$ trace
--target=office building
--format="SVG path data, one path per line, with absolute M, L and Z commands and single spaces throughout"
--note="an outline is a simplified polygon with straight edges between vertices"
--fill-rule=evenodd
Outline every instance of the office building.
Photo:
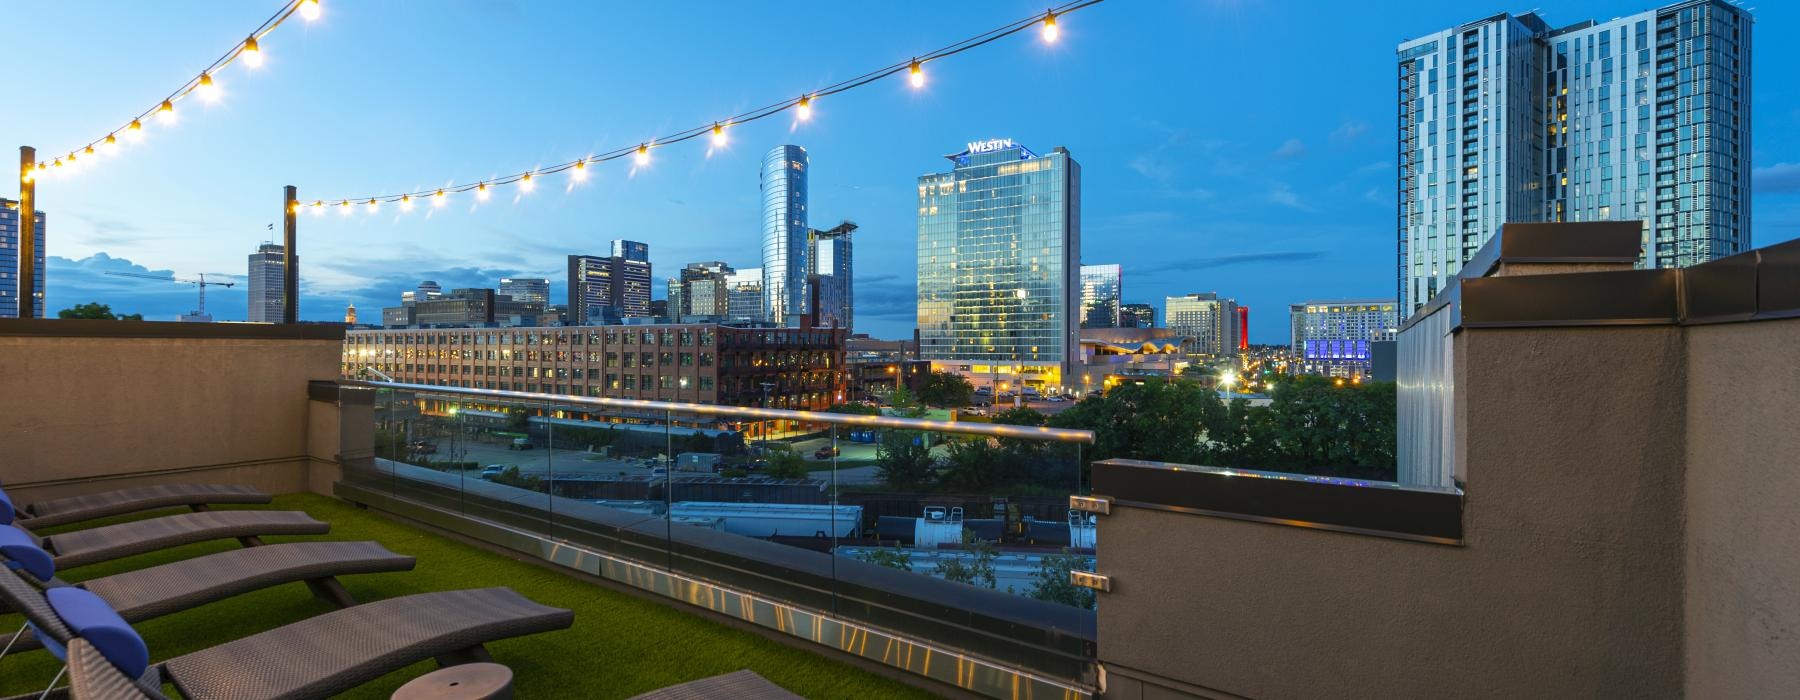
M 402 305 L 411 305 L 419 302 L 436 300 L 443 296 L 440 284 L 431 280 L 420 281 L 415 289 L 402 292 L 401 297 Z
M 284 245 L 264 243 L 248 257 L 248 311 L 247 318 L 248 322 L 279 323 L 283 321 L 285 272 Z
M 666 295 L 662 305 L 668 312 L 673 321 L 679 323 L 683 317 L 691 315 L 689 311 L 690 305 L 686 297 L 686 287 L 678 277 L 665 278 Z
M 858 228 L 855 223 L 847 221 L 829 230 L 809 230 L 811 245 L 809 265 L 819 287 L 818 294 L 819 305 L 816 318 L 816 324 L 851 330 L 854 318 L 854 303 L 852 248 L 852 233 Z
M 1113 328 L 1121 325 L 1122 268 L 1118 263 L 1097 265 L 1081 265 L 1080 270 L 1081 296 L 1081 327 L 1086 328 Z
M 1500 14 L 1404 42 L 1397 47 L 1399 122 L 1398 301 L 1405 315 L 1416 311 L 1461 270 L 1462 264 L 1505 222 L 1643 220 L 1641 267 L 1683 267 L 1748 250 L 1750 226 L 1750 118 L 1751 16 L 1741 8 L 1713 0 L 1690 0 L 1603 22 L 1587 21 L 1554 29 L 1537 14 Z
M 676 276 L 666 280 L 670 316 L 683 317 L 689 316 L 723 318 L 728 311 L 727 280 L 734 271 L 729 264 L 722 261 L 689 262 Z
M 344 319 L 344 323 L 349 326 L 353 326 L 356 325 L 357 321 L 356 309 L 353 302 L 347 304 Z
M 1156 313 L 1153 305 L 1139 303 L 1122 304 L 1120 327 L 1139 328 L 1156 328 Z
M 808 157 L 806 150 L 796 145 L 781 145 L 770 150 L 763 158 L 760 174 L 760 187 L 762 199 L 762 278 L 763 307 L 761 316 L 779 325 L 797 325 L 794 316 L 806 312 L 809 246 L 807 206 L 807 187 Z
M 1192 354 L 1219 357 L 1235 354 L 1240 344 L 1239 333 L 1239 320 L 1235 301 L 1228 298 L 1222 299 L 1215 293 L 1208 292 L 1166 297 L 1164 317 L 1166 326 L 1184 339 L 1185 348 Z
M 1368 377 L 1371 368 L 1370 342 L 1395 340 L 1400 320 L 1396 302 L 1391 299 L 1350 299 L 1346 300 L 1316 300 L 1290 305 L 1291 338 L 1290 343 L 1291 361 L 1290 372 L 1341 377 Z
M 543 278 L 502 278 L 499 282 L 497 293 L 501 295 L 509 296 L 513 301 L 534 306 L 541 311 L 549 304 L 550 288 L 550 280 Z
M 918 318 L 922 355 L 935 369 L 965 374 L 974 384 L 1021 384 L 1042 389 L 1063 388 L 1078 350 L 1080 221 L 1079 166 L 1061 146 L 1043 157 L 1007 138 L 970 142 L 965 150 L 948 157 L 952 170 L 919 177 Z
M 0 318 L 17 318 L 19 314 L 20 231 L 21 227 L 19 202 L 0 198 Z M 33 287 L 36 295 L 33 316 L 39 318 L 45 317 L 43 298 L 45 278 L 45 214 L 39 210 L 34 217 Z
M 615 322 L 623 318 L 650 317 L 652 269 L 649 261 L 647 244 L 632 241 L 614 240 L 611 245 L 612 255 L 608 257 L 581 255 L 568 255 L 568 304 L 571 317 L 564 322 L 570 325 L 596 325 Z
M 767 407 L 807 410 L 823 410 L 843 400 L 846 378 L 843 370 L 845 333 L 842 329 L 739 328 L 714 324 L 653 324 L 624 326 L 437 330 L 350 330 L 345 337 L 343 370 L 347 376 L 371 366 L 401 382 L 489 389 L 746 406 L 764 405 L 764 384 L 769 384 Z M 779 362 L 765 361 L 772 354 L 784 358 Z
M 761 268 L 752 268 L 728 273 L 725 285 L 727 294 L 726 317 L 732 321 L 766 321 L 763 283 L 766 278 Z

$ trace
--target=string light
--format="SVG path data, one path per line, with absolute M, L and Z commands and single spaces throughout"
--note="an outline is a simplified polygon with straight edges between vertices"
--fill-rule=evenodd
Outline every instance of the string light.
M 439 188 L 433 196 L 433 207 L 441 207 L 448 201 L 443 190 Z
M 379 203 L 375 198 L 371 198 L 367 201 L 366 205 L 368 213 L 373 214 L 379 212 Z
M 202 101 L 210 103 L 215 101 L 219 98 L 220 94 L 217 84 L 210 73 L 203 73 L 199 80 L 199 84 L 196 91 Z
M 792 110 L 797 121 L 805 121 L 812 117 L 816 100 L 867 85 L 902 72 L 908 73 L 909 84 L 918 89 L 924 86 L 923 64 L 952 56 L 1036 27 L 1043 27 L 1045 41 L 1055 41 L 1057 19 L 1074 11 L 1097 4 L 1103 0 L 1071 0 L 1065 4 L 935 50 L 782 101 L 655 139 L 549 166 L 486 180 L 444 187 L 442 192 L 449 194 L 474 190 L 478 200 L 487 200 L 491 185 L 516 184 L 523 193 L 535 188 L 535 176 L 563 173 L 572 181 L 579 182 L 589 176 L 589 166 L 629 156 L 639 168 L 650 165 L 650 149 L 710 135 L 713 147 L 722 147 L 729 142 L 727 131 L 732 127 Z M 405 209 L 411 197 L 435 194 L 435 189 L 401 194 L 377 195 L 376 201 L 400 202 Z
M 400 201 L 402 211 L 409 212 L 413 209 L 412 199 L 410 195 L 406 196 L 403 196 Z
M 339 207 L 340 215 L 347 216 L 353 213 L 349 200 L 341 200 Z
M 320 11 L 320 0 L 282 0 L 278 9 L 243 40 L 175 91 L 129 121 L 127 125 L 112 130 L 103 137 L 74 150 L 73 153 L 93 153 L 89 150 L 99 146 L 108 151 L 117 143 L 117 134 L 122 131 L 133 140 L 142 138 L 142 120 L 154 118 L 166 124 L 176 124 L 176 104 L 190 95 L 209 103 L 218 100 L 222 95 L 222 89 L 217 77 L 220 70 L 238 60 L 250 68 L 261 66 L 264 57 L 259 42 L 296 12 L 308 20 L 317 18 Z
M 102 151 L 109 154 L 116 151 L 117 145 L 117 139 L 115 134 L 108 134 L 106 138 L 102 142 Z

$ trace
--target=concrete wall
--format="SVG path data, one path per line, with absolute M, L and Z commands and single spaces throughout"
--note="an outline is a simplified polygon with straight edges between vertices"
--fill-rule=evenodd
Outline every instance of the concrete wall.
M 1465 545 L 1458 547 L 1127 507 L 1102 518 L 1098 570 L 1113 577 L 1113 591 L 1099 596 L 1099 653 L 1108 671 L 1108 698 L 1230 695 L 1261 698 L 1362 697 L 1671 697 L 1683 690 L 1682 514 L 1686 368 L 1681 327 L 1467 330 L 1457 342 L 1458 406 L 1467 481 Z
M 1688 696 L 1698 698 L 1800 698 L 1800 358 L 1800 319 L 1692 327 L 1689 331 L 1688 511 L 1686 622 Z
M 313 442 L 313 411 L 336 411 L 331 404 L 308 401 L 307 380 L 336 378 L 341 350 L 341 330 L 250 325 L 187 329 L 170 327 L 203 325 L 90 321 L 11 321 L 0 325 L 0 386 L 5 391 L 0 424 L 0 479 L 11 494 L 25 501 L 145 484 L 187 481 L 250 483 L 275 493 L 308 490 L 315 456 L 329 461 L 329 445 Z

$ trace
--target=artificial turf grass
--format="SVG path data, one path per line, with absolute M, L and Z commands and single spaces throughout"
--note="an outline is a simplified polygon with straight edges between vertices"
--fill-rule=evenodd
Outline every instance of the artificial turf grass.
M 274 537 L 269 542 L 316 540 L 373 540 L 418 560 L 415 571 L 341 577 L 341 581 L 359 602 L 450 589 L 506 586 L 539 603 L 574 610 L 576 622 L 568 629 L 487 644 L 496 661 L 513 668 L 518 697 L 623 698 L 665 686 L 747 668 L 807 698 L 931 697 L 921 690 L 854 667 L 654 602 L 627 595 L 547 568 L 515 560 L 316 494 L 278 496 L 271 508 L 301 510 L 333 525 L 330 534 L 318 537 Z M 155 660 L 170 658 L 330 611 L 333 606 L 313 598 L 301 583 L 259 591 L 134 625 L 145 636 Z M 59 664 L 41 650 L 0 659 L 0 695 L 37 692 L 55 675 Z M 236 548 L 234 541 L 197 544 L 71 570 L 64 579 L 78 581 Z M 387 698 L 399 685 L 436 667 L 428 660 L 370 682 L 343 698 Z M 0 628 L 9 631 L 20 625 L 18 615 L 3 615 Z

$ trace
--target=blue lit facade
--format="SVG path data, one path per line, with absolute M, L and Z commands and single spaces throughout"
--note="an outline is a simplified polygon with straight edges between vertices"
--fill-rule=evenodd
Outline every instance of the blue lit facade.
M 1072 374 L 1070 363 L 1079 359 L 1080 283 L 1080 168 L 1065 148 L 1041 156 L 1006 139 L 971 143 L 966 151 L 948 157 L 954 165 L 950 171 L 919 177 L 918 314 L 921 359 L 930 360 L 935 369 L 962 373 L 976 384 L 1024 385 L 1052 389 L 1062 387 Z
M 807 306 L 807 276 L 810 269 L 807 203 L 807 176 L 809 161 L 806 150 L 796 145 L 781 145 L 772 149 L 764 156 L 760 173 L 762 204 L 762 318 L 786 326 L 796 314 L 805 313 Z
M 1394 340 L 1398 331 L 1399 317 L 1395 300 L 1389 299 L 1350 299 L 1346 300 L 1318 300 L 1290 305 L 1292 370 L 1297 373 L 1347 377 L 1368 376 L 1371 367 L 1369 344 L 1374 341 Z
M 1750 15 L 1719 0 L 1691 0 L 1604 22 L 1588 21 L 1553 30 L 1537 14 L 1500 14 L 1398 45 L 1398 299 L 1406 314 L 1418 310 L 1460 270 L 1461 266 L 1504 222 L 1644 220 L 1643 267 L 1683 267 L 1748 250 L 1750 226 Z

